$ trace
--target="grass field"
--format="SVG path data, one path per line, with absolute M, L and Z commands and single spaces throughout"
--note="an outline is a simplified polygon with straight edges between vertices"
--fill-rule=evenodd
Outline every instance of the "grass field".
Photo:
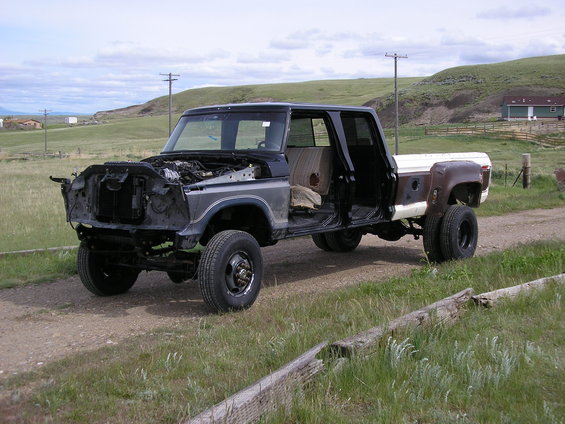
M 79 126 L 52 129 L 47 131 L 47 152 L 62 152 L 76 155 L 80 150 L 80 154 L 115 155 L 127 159 L 129 155 L 137 155 L 144 150 L 155 151 L 160 151 L 168 137 L 168 116 L 157 116 L 137 119 L 117 119 L 99 125 Z M 33 153 L 43 153 L 45 149 L 44 130 L 29 130 L 27 131 L 0 131 L 0 154 L 4 156 L 10 156 L 16 153 L 28 152 Z
M 533 244 L 481 257 L 415 270 L 410 277 L 366 283 L 340 291 L 312 296 L 297 295 L 283 301 L 263 300 L 247 311 L 234 314 L 205 316 L 197 324 L 192 320 L 173 329 L 164 329 L 92 352 L 76 355 L 11 379 L 2 388 L 10 399 L 0 406 L 16 412 L 23 422 L 42 421 L 64 423 L 176 423 L 205 409 L 269 373 L 323 340 L 334 341 L 382 323 L 469 287 L 479 293 L 561 273 L 564 268 L 565 242 Z M 564 393 L 565 350 L 564 288 L 551 286 L 547 290 L 486 310 L 471 307 L 453 328 L 436 326 L 430 331 L 399 332 L 365 358 L 357 358 L 347 364 L 340 374 L 329 373 L 319 378 L 303 400 L 297 400 L 289 415 L 275 414 L 264 421 L 274 423 L 362 423 L 366 422 L 423 423 L 559 423 L 565 418 Z

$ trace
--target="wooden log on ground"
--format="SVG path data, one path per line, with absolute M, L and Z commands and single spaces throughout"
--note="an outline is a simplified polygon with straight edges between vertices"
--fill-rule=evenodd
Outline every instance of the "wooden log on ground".
M 544 287 L 548 283 L 554 282 L 562 284 L 565 283 L 565 273 L 550 277 L 543 278 L 515 286 L 496 290 L 493 291 L 472 296 L 473 301 L 477 304 L 487 307 L 491 307 L 497 302 L 499 298 L 506 297 L 512 297 L 516 296 L 522 292 Z
M 219 423 L 226 424 L 242 424 L 256 422 L 264 414 L 282 407 L 289 408 L 294 395 L 318 373 L 325 368 L 322 360 L 316 359 L 316 355 L 327 345 L 327 341 L 316 346 L 278 370 L 200 414 L 184 423 L 189 424 Z
M 462 306 L 469 301 L 473 293 L 472 287 L 413 312 L 393 320 L 386 324 L 372 328 L 366 331 L 339 341 L 332 343 L 331 348 L 339 354 L 347 356 L 364 350 L 374 345 L 386 334 L 404 328 L 414 328 L 429 322 L 433 319 L 437 319 L 440 322 L 452 322 L 458 319 L 461 313 Z

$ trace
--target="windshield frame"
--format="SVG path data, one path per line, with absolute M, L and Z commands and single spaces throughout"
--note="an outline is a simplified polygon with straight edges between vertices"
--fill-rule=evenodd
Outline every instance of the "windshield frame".
M 266 110 L 230 108 L 225 110 L 218 109 L 201 111 L 183 114 L 179 120 L 163 149 L 162 153 L 192 152 L 279 153 L 283 151 L 286 139 L 289 115 L 288 111 L 278 109 Z

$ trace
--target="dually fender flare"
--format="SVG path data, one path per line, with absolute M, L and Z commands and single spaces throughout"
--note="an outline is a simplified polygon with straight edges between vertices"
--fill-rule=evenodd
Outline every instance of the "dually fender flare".
M 451 195 L 456 187 L 461 186 L 465 187 L 465 191 L 468 195 L 468 199 L 456 198 L 471 207 L 477 207 L 479 206 L 482 183 L 482 170 L 481 165 L 475 162 L 467 161 L 449 161 L 447 162 L 439 162 L 433 165 L 431 169 L 431 185 L 427 204 L 426 215 L 443 215 L 449 206 Z

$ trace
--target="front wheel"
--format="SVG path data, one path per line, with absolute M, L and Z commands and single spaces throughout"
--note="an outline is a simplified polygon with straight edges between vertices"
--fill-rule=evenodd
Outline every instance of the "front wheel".
M 119 265 L 113 263 L 109 255 L 98 254 L 81 245 L 78 250 L 77 257 L 77 271 L 83 285 L 91 292 L 99 296 L 107 296 L 119 294 L 126 292 L 133 286 L 136 281 L 140 271 L 137 269 Z
M 256 240 L 246 232 L 234 230 L 226 230 L 213 236 L 202 254 L 198 268 L 198 280 L 203 299 L 208 306 L 218 312 L 247 309 L 252 305 L 258 296 L 262 280 L 263 268 L 263 262 L 260 248 Z
M 470 207 L 462 205 L 453 205 L 448 208 L 441 223 L 440 234 L 440 241 L 441 251 L 445 260 L 469 258 L 473 256 L 477 245 L 478 237 L 478 223 L 474 212 Z

